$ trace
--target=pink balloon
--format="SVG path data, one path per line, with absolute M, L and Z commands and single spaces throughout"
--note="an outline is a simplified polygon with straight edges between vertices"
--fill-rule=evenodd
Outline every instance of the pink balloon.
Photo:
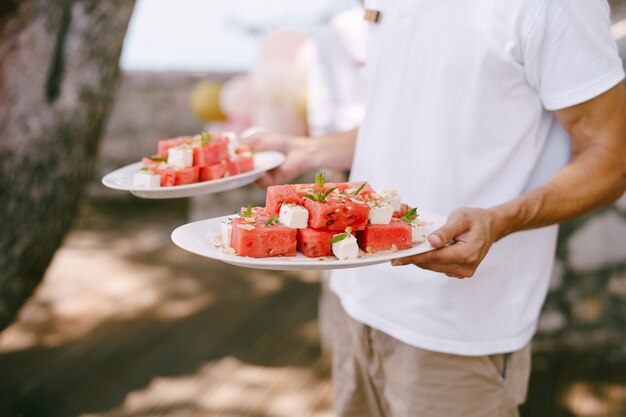
M 222 87 L 220 95 L 220 106 L 224 113 L 231 118 L 246 118 L 251 116 L 254 106 L 254 95 L 251 78 L 246 75 L 240 75 L 229 79 Z
M 288 31 L 277 31 L 266 35 L 261 42 L 261 47 L 259 55 L 259 62 L 276 61 L 295 61 L 300 47 L 305 42 L 306 37 L 298 32 Z

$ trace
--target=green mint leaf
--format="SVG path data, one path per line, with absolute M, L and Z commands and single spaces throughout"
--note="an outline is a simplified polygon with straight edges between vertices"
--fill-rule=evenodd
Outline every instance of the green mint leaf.
M 331 244 L 334 244 L 342 241 L 348 237 L 348 233 L 344 232 L 345 233 L 338 234 L 333 236 L 333 237 L 331 240 Z
M 318 186 L 320 190 L 322 190 L 324 186 L 325 180 L 325 173 L 322 171 L 316 173 L 315 180 L 316 185 Z
M 307 198 L 315 202 L 317 202 L 318 201 L 316 197 L 310 194 L 306 194 L 302 196 L 305 198 Z
M 278 223 L 279 221 L 279 216 L 277 215 L 275 215 L 271 217 L 266 221 L 266 226 L 271 226 Z
M 363 182 L 365 183 L 362 183 L 360 187 L 358 189 L 351 193 L 353 195 L 358 195 L 364 188 L 367 183 L 368 182 Z
M 149 159 L 156 162 L 165 162 L 167 161 L 167 157 L 155 156 L 150 156 Z
M 252 203 L 250 202 L 249 201 L 246 212 L 245 217 L 252 217 Z
M 407 206 L 403 215 L 400 219 L 404 221 L 407 223 L 411 223 L 417 216 L 417 208 L 409 209 L 409 207 Z
M 202 145 L 206 145 L 212 140 L 212 136 L 210 133 L 206 132 L 202 132 L 201 135 L 201 141 Z
M 138 171 L 143 172 L 150 172 L 150 169 L 147 167 L 143 167 Z
M 337 189 L 337 187 L 333 187 L 322 194 L 321 191 L 319 194 L 320 200 L 318 201 L 323 202 L 325 201 L 327 196 L 331 193 Z

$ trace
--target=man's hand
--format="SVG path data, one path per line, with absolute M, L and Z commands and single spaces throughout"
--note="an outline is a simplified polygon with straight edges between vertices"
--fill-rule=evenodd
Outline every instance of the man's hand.
M 451 213 L 445 225 L 432 233 L 428 237 L 429 242 L 436 250 L 414 256 L 393 260 L 392 265 L 396 266 L 413 264 L 421 268 L 443 273 L 451 277 L 458 278 L 472 277 L 481 262 L 496 239 L 497 235 L 494 230 L 492 213 L 488 210 L 473 208 L 460 208 Z
M 261 176 L 258 182 L 259 185 L 265 187 L 278 184 L 284 184 L 295 178 L 301 174 L 314 169 L 312 156 L 315 152 L 315 142 L 312 138 L 290 136 L 271 132 L 262 131 L 256 133 L 248 138 L 242 139 L 242 143 L 250 146 L 252 150 L 258 151 L 275 150 L 284 153 L 286 157 L 285 162 L 279 167 L 267 172 Z
M 286 155 L 286 160 L 283 165 L 263 175 L 257 183 L 262 186 L 267 186 L 286 183 L 303 173 L 323 168 L 342 170 L 347 170 L 351 166 L 358 129 L 353 129 L 348 131 L 336 133 L 314 138 L 304 137 L 298 137 L 261 131 L 241 141 L 257 151 L 274 150 L 282 152 Z

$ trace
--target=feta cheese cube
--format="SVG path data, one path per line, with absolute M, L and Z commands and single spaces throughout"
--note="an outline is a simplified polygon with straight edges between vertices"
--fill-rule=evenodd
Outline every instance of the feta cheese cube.
M 426 240 L 426 236 L 425 227 L 421 225 L 415 223 L 411 223 L 412 231 L 412 243 L 421 243 L 425 241 Z
M 229 142 L 227 145 L 228 150 L 229 158 L 233 159 L 238 157 L 237 152 L 236 153 L 238 146 L 236 143 Z
M 390 204 L 384 201 L 373 201 L 369 203 L 370 207 L 370 211 L 368 219 L 371 224 L 389 224 L 393 215 L 394 210 Z
M 388 189 L 380 192 L 379 194 L 385 201 L 391 205 L 394 211 L 397 211 L 401 209 L 401 199 L 396 189 Z
M 138 187 L 160 187 L 161 181 L 161 175 L 156 174 L 150 171 L 142 170 L 135 173 L 133 177 L 133 186 Z
M 193 166 L 193 150 L 191 146 L 187 145 L 180 145 L 170 148 L 168 152 L 167 164 L 174 166 L 178 168 L 185 168 Z
M 232 220 L 228 220 L 221 223 L 221 237 L 224 248 L 229 248 L 231 247 L 232 225 Z
M 308 224 L 308 219 L 309 213 L 307 209 L 299 205 L 293 204 L 282 204 L 279 214 L 279 219 L 280 223 L 289 228 L 300 229 L 307 228 Z
M 346 238 L 338 242 L 332 244 L 332 249 L 333 253 L 337 258 L 341 260 L 350 259 L 357 259 L 359 248 L 357 243 L 357 239 L 353 235 L 349 234 Z

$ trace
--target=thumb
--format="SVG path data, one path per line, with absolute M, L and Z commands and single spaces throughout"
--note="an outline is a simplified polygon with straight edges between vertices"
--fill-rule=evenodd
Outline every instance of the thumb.
M 470 227 L 464 216 L 459 216 L 451 215 L 443 226 L 433 232 L 428 236 L 428 240 L 431 245 L 436 248 L 442 247 L 450 243 L 453 239 L 466 231 Z
M 266 142 L 265 137 L 267 132 L 263 131 L 259 131 L 247 137 L 240 138 L 240 143 L 248 146 L 253 150 L 258 151 L 267 150 Z

